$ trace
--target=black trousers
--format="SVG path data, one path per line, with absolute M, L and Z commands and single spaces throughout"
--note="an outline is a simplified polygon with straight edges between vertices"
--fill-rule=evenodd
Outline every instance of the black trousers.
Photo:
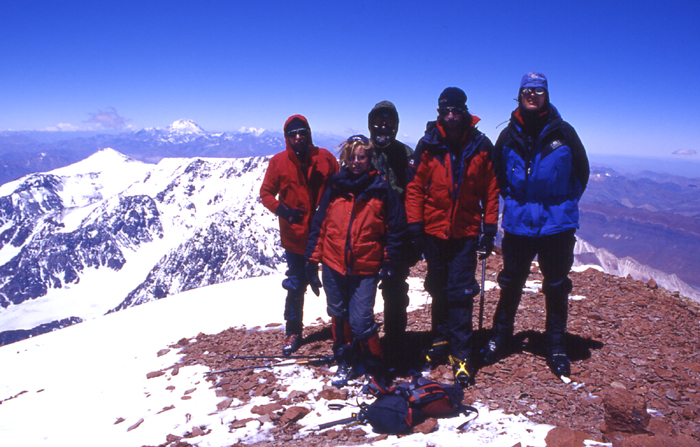
M 572 289 L 572 283 L 568 276 L 574 259 L 575 229 L 539 237 L 520 236 L 505 232 L 502 244 L 504 267 L 497 277 L 501 292 L 499 302 L 495 313 L 493 325 L 495 336 L 503 338 L 511 336 L 513 332 L 514 322 L 524 286 L 530 272 L 530 266 L 536 255 L 543 276 L 542 291 L 545 296 L 547 349 L 549 353 L 564 352 L 563 340 L 566 329 L 568 314 L 568 295 Z
M 473 345 L 472 332 L 473 297 L 481 291 L 475 276 L 477 261 L 476 251 L 478 244 L 478 238 L 453 238 L 446 240 L 431 236 L 427 236 L 424 252 L 428 270 L 425 282 L 425 287 L 432 297 L 432 319 L 433 331 L 436 340 L 448 340 L 450 344 L 450 354 L 462 360 L 471 356 Z

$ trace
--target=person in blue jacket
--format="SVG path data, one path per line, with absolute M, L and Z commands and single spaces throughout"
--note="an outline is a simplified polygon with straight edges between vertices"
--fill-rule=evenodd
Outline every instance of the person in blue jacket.
M 546 315 L 545 332 L 547 364 L 556 376 L 570 376 L 570 362 L 565 351 L 564 336 L 567 324 L 568 296 L 573 287 L 568 275 L 574 260 L 575 233 L 579 226 L 579 213 L 578 204 L 587 185 L 590 171 L 585 149 L 573 127 L 562 119 L 557 109 L 551 104 L 547 79 L 542 73 L 530 72 L 522 77 L 518 98 L 518 108 L 513 112 L 508 127 L 501 132 L 494 149 L 494 168 L 497 174 L 503 203 L 502 225 L 504 232 L 502 243 L 503 269 L 499 274 L 500 297 L 494 317 L 491 339 L 482 352 L 485 363 L 495 363 L 506 355 L 514 330 L 514 320 L 531 264 L 536 255 L 543 276 L 542 291 L 545 296 Z

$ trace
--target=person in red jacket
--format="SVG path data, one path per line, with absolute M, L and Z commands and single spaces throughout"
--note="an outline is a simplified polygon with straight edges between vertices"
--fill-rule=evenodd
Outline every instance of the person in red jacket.
M 398 267 L 406 222 L 403 208 L 397 195 L 386 179 L 375 170 L 370 161 L 374 151 L 374 144 L 364 136 L 358 135 L 350 138 L 341 145 L 340 159 L 342 167 L 340 173 L 331 178 L 313 220 L 306 252 L 308 281 L 312 287 L 324 287 L 327 299 L 327 308 L 332 320 L 333 350 L 339 368 L 331 382 L 338 387 L 343 387 L 352 376 L 362 374 L 361 366 L 370 375 L 384 375 L 383 354 L 373 313 L 378 283 L 395 274 Z M 353 343 L 356 339 L 363 358 L 355 365 L 352 357 Z M 318 278 L 318 263 L 322 263 L 323 285 Z
M 498 221 L 499 191 L 491 160 L 493 146 L 490 140 L 475 127 L 479 119 L 468 112 L 465 93 L 459 88 L 451 87 L 444 90 L 439 98 L 438 121 L 428 123 L 425 134 L 417 145 L 411 165 L 415 173 L 407 188 L 406 205 L 408 227 L 414 246 L 422 246 L 428 266 L 425 287 L 432 297 L 433 346 L 426 352 L 426 359 L 432 362 L 441 361 L 446 357 L 452 365 L 456 384 L 467 386 L 473 383 L 472 350 L 472 319 L 473 297 L 481 291 L 475 277 L 478 250 L 483 260 L 492 252 Z
M 306 118 L 300 115 L 294 115 L 287 120 L 284 127 L 286 150 L 271 157 L 260 191 L 260 195 L 263 205 L 279 217 L 281 244 L 284 249 L 287 263 L 286 279 L 282 283 L 283 288 L 287 290 L 284 317 L 286 321 L 286 336 L 282 351 L 284 355 L 289 355 L 299 348 L 302 336 L 304 295 L 307 285 L 304 254 L 309 232 L 309 227 L 321 196 L 325 190 L 326 182 L 330 177 L 338 172 L 339 167 L 336 159 L 329 151 L 313 146 L 310 127 Z

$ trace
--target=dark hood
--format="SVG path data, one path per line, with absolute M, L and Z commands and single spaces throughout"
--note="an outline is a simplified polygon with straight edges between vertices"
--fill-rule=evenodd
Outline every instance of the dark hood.
M 388 101 L 381 101 L 375 105 L 373 109 L 369 112 L 368 117 L 368 127 L 372 140 L 374 137 L 372 124 L 374 119 L 376 115 L 386 112 L 393 116 L 396 121 L 396 127 L 391 138 L 395 140 L 398 129 L 399 123 L 399 116 L 395 106 L 392 102 Z

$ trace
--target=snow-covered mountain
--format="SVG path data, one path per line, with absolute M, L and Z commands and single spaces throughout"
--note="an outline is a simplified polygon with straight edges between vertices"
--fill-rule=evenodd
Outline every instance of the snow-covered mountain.
M 262 206 L 258 193 L 269 157 L 228 158 L 166 158 L 155 164 L 137 161 L 111 149 L 104 149 L 80 162 L 45 173 L 35 173 L 0 187 L 0 345 L 203 286 L 278 272 L 283 260 L 276 217 Z M 577 265 L 598 265 L 607 273 L 647 281 L 652 277 L 660 286 L 700 301 L 698 292 L 676 277 L 648 267 L 628 258 L 619 259 L 604 249 L 597 249 L 581 239 L 576 246 Z M 182 121 L 176 127 L 183 137 L 199 135 L 198 127 L 194 123 Z
M 679 293 L 700 303 L 700 294 L 697 289 L 684 282 L 674 274 L 669 274 L 640 263 L 630 257 L 618 258 L 609 251 L 603 248 L 597 248 L 578 237 L 574 251 L 575 259 L 574 266 L 597 265 L 607 274 L 622 277 L 630 277 L 638 281 L 647 282 L 652 279 L 662 288 Z
M 48 171 L 75 163 L 105 148 L 111 148 L 136 160 L 156 164 L 163 158 L 171 157 L 193 158 L 198 157 L 221 158 L 236 158 L 272 155 L 283 150 L 285 146 L 284 137 L 281 132 L 251 127 L 243 127 L 233 132 L 209 132 L 190 119 L 181 119 L 164 128 L 149 128 L 115 134 L 91 134 L 72 132 L 32 132 L 10 131 L 0 132 L 0 185 L 37 171 Z M 344 139 L 338 136 L 314 133 L 314 144 L 332 150 Z
M 232 159 L 163 159 L 158 165 L 138 162 L 110 149 L 105 149 L 79 163 L 44 174 L 34 174 L 0 187 L 0 331 L 0 342 L 9 342 L 25 337 L 34 328 L 43 325 L 39 332 L 101 315 L 111 310 L 118 310 L 198 287 L 275 272 L 282 259 L 276 217 L 263 207 L 258 197 L 258 191 L 268 161 L 267 157 Z

